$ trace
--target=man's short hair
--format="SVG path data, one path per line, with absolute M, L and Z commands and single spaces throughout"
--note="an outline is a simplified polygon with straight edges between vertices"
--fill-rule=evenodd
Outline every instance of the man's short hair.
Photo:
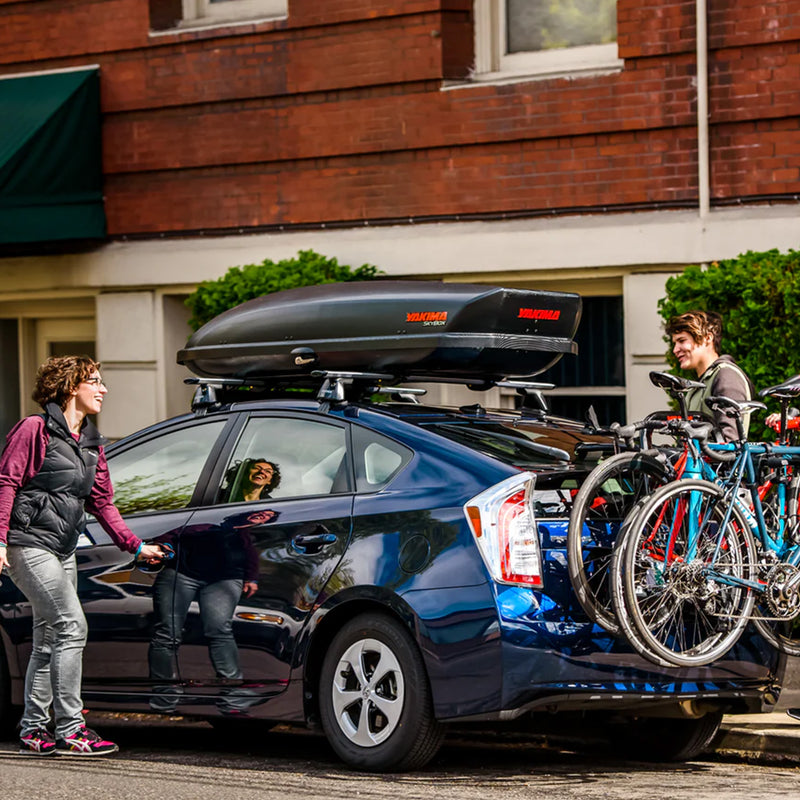
M 704 311 L 694 310 L 672 317 L 666 327 L 666 334 L 671 336 L 677 333 L 688 333 L 696 343 L 701 344 L 710 333 L 714 348 L 718 354 L 721 350 L 722 328 L 722 318 L 718 313 L 711 311 Z

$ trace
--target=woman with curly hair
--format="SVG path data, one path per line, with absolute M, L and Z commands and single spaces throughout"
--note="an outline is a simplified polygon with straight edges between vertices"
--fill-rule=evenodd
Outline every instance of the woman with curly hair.
M 44 756 L 59 753 L 75 755 L 103 755 L 119 749 L 85 726 L 81 696 L 82 658 L 88 628 L 77 593 L 76 545 L 85 524 L 85 509 L 90 511 L 119 548 L 153 564 L 164 556 L 159 546 L 145 544 L 128 529 L 113 502 L 113 493 L 101 435 L 87 416 L 99 413 L 107 390 L 99 372 L 100 364 L 85 355 L 50 358 L 38 369 L 33 397 L 45 412 L 22 419 L 9 433 L 0 460 L 0 573 L 5 568 L 31 604 L 33 615 L 33 647 L 26 674 L 20 752 Z M 54 732 L 50 732 L 51 706 L 54 718 Z
M 252 501 L 269 498 L 272 491 L 279 487 L 281 479 L 280 467 L 275 463 L 261 458 L 249 458 L 241 462 L 237 462 L 226 472 L 226 483 L 229 488 L 228 502 Z

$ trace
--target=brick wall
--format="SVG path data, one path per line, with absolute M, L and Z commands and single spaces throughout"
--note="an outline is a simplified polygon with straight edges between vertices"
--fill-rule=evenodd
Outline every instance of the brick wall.
M 0 0 L 0 74 L 100 63 L 104 125 L 104 158 L 109 233 L 118 235 L 405 218 L 691 204 L 697 200 L 695 0 L 618 0 L 618 39 L 624 70 L 610 74 L 493 85 L 476 83 L 442 92 L 443 82 L 466 77 L 473 60 L 471 0 L 290 0 L 288 19 L 211 30 L 150 32 L 164 25 L 163 7 L 151 0 Z M 800 12 L 797 2 L 708 0 L 712 199 L 719 203 L 800 193 Z

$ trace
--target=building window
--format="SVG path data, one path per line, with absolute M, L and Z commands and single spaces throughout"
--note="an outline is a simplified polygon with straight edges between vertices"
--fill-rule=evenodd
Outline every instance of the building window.
M 533 380 L 553 383 L 557 388 L 546 393 L 552 413 L 581 420 L 585 420 L 589 407 L 593 406 L 601 424 L 608 425 L 614 422 L 625 423 L 625 380 L 624 357 L 623 297 L 584 297 L 582 317 L 575 339 L 579 348 L 577 356 L 563 356 L 555 366 Z
M 476 58 L 474 78 L 481 80 L 502 80 L 577 72 L 619 69 L 623 65 L 617 54 L 616 37 L 616 0 L 475 0 L 475 46 Z
M 286 16 L 288 0 L 183 0 L 183 23 L 188 24 L 212 24 L 272 17 Z

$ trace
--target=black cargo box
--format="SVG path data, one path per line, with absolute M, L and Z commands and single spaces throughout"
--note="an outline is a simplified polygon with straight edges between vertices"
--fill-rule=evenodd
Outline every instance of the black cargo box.
M 426 281 L 371 281 L 330 284 L 288 290 L 254 299 L 217 316 L 193 334 L 176 359 L 199 376 L 212 378 L 273 379 L 300 377 L 314 370 L 376 372 L 392 375 L 395 380 L 498 380 L 508 376 L 528 377 L 546 370 L 564 354 L 578 352 L 573 339 L 581 314 L 581 298 L 575 294 Z

